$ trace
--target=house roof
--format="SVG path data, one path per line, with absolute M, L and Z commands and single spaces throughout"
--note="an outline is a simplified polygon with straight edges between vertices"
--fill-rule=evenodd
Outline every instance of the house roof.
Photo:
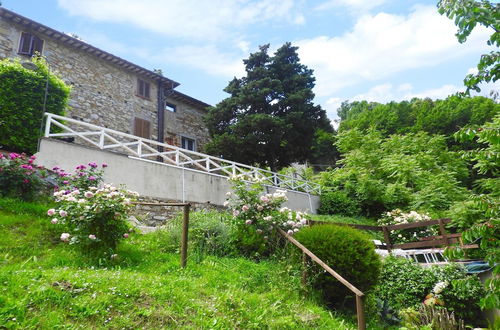
M 206 111 L 207 107 L 211 106 L 211 105 L 194 98 L 180 92 L 174 90 L 172 94 L 168 95 L 168 98 L 175 100 L 183 101 L 185 103 L 202 108 Z
M 170 87 L 173 88 L 180 85 L 179 83 L 174 81 L 155 72 L 144 68 L 119 57 L 102 50 L 76 38 L 70 36 L 63 32 L 60 32 L 2 7 L 0 7 L 0 17 L 7 19 L 13 22 L 37 32 L 42 35 L 62 43 L 70 47 L 81 50 L 98 58 L 129 71 L 158 81 L 159 80 Z

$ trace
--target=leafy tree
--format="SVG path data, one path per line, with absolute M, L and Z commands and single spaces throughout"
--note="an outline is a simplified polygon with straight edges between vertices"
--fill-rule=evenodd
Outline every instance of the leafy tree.
M 410 101 L 394 102 L 384 104 L 362 101 L 357 101 L 350 103 L 344 102 L 337 112 L 341 120 L 339 131 L 347 130 L 352 128 L 365 129 L 372 127 L 383 132 L 385 137 L 391 134 L 402 134 L 423 131 L 433 134 L 442 134 L 450 137 L 458 130 L 467 125 L 480 125 L 492 119 L 494 115 L 500 111 L 500 105 L 488 98 L 478 96 L 474 97 L 461 97 L 454 95 L 442 100 L 421 99 L 415 98 Z M 454 139 L 449 139 L 450 143 L 455 144 Z
M 491 28 L 493 32 L 486 43 L 491 46 L 500 46 L 500 3 L 495 4 L 485 0 L 480 1 L 468 0 L 440 0 L 438 3 L 438 9 L 439 13 L 453 19 L 458 28 L 456 35 L 459 42 L 464 43 L 475 27 L 479 24 L 487 28 Z M 491 51 L 490 53 L 482 55 L 478 64 L 478 72 L 475 74 L 468 74 L 464 80 L 464 83 L 467 88 L 466 93 L 468 94 L 471 89 L 478 92 L 481 90 L 478 85 L 483 82 L 494 82 L 500 78 L 500 51 Z
M 377 216 L 382 212 L 397 208 L 437 212 L 448 209 L 453 201 L 464 200 L 466 193 L 461 182 L 468 174 L 465 164 L 458 154 L 447 149 L 445 138 L 440 135 L 431 136 L 424 132 L 414 133 L 403 135 L 395 134 L 385 138 L 380 131 L 373 129 L 366 131 L 355 129 L 339 132 L 337 145 L 344 158 L 338 162 L 342 167 L 321 173 L 321 181 L 324 191 L 330 190 L 343 192 L 360 205 L 363 213 L 370 216 Z
M 325 111 L 313 103 L 314 94 L 312 90 L 315 79 L 311 70 L 301 63 L 297 53 L 297 48 L 286 42 L 272 57 L 268 53 L 269 45 L 261 46 L 259 51 L 251 54 L 244 62 L 247 75 L 240 79 L 234 78 L 224 90 L 231 95 L 210 109 L 206 121 L 212 140 L 206 147 L 207 152 L 240 162 L 268 166 L 274 170 L 284 167 L 293 162 L 309 160 L 312 156 L 311 148 L 315 145 L 315 137 L 318 131 L 333 132 Z
M 35 57 L 32 61 L 38 69 L 32 70 L 23 67 L 19 61 L 13 61 L 8 59 L 0 61 L 0 147 L 20 152 L 35 153 L 37 146 L 37 142 L 41 134 L 40 130 L 45 102 L 45 111 L 57 114 L 63 114 L 68 100 L 70 88 L 64 84 L 62 80 L 50 73 L 44 59 Z M 44 95 L 47 87 L 48 94 Z
M 464 152 L 463 156 L 474 163 L 474 167 L 478 169 L 480 173 L 484 174 L 491 173 L 490 177 L 485 178 L 479 181 L 479 194 L 470 196 L 471 201 L 474 203 L 476 208 L 482 212 L 482 219 L 463 234 L 464 239 L 466 243 L 473 243 L 479 241 L 480 249 L 484 251 L 486 255 L 485 259 L 493 268 L 493 277 L 485 282 L 487 295 L 481 300 L 481 308 L 500 308 L 500 191 L 500 115 L 497 115 L 492 122 L 487 123 L 480 127 L 468 127 L 463 129 L 456 134 L 457 139 L 466 140 L 477 139 L 483 146 L 475 150 Z M 464 251 L 457 248 L 446 251 L 450 257 L 459 258 L 463 257 Z

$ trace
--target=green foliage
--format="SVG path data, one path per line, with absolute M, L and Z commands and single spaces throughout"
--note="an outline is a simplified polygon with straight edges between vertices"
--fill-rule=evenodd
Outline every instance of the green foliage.
M 462 232 L 469 229 L 475 224 L 483 220 L 484 212 L 478 207 L 477 203 L 472 200 L 467 200 L 463 201 L 459 201 L 454 203 L 446 213 L 446 216 L 452 220 L 449 226 L 458 232 Z
M 432 134 L 441 134 L 449 137 L 459 129 L 467 125 L 480 125 L 492 119 L 494 115 L 500 111 L 500 105 L 488 98 L 478 96 L 471 97 L 450 96 L 443 100 L 419 99 L 415 98 L 410 101 L 392 102 L 386 104 L 370 103 L 364 101 L 344 102 L 337 112 L 342 119 L 340 123 L 339 132 L 355 128 L 363 130 L 374 128 L 382 132 L 384 136 L 395 134 L 417 133 L 422 131 Z M 448 142 L 451 147 L 454 142 L 452 138 Z
M 10 153 L 7 157 L 0 153 L 0 197 L 16 197 L 26 201 L 31 201 L 37 199 L 43 199 L 49 193 L 51 186 L 45 179 L 50 175 L 50 171 L 40 166 L 34 165 L 35 156 L 28 157 L 24 154 Z
M 468 172 L 464 162 L 456 152 L 449 151 L 446 146 L 446 139 L 442 136 L 431 136 L 423 132 L 403 135 L 393 135 L 383 139 L 381 132 L 372 129 L 366 132 L 356 129 L 339 132 L 337 145 L 344 157 L 339 163 L 342 167 L 321 173 L 320 182 L 324 189 L 332 189 L 345 192 L 350 198 L 360 203 L 363 214 L 370 216 L 378 216 L 383 212 L 399 208 L 403 209 L 424 210 L 430 212 L 434 210 L 446 210 L 455 201 L 465 199 L 465 189 L 461 187 L 461 181 L 467 177 Z
M 440 0 L 438 3 L 438 11 L 454 21 L 458 29 L 456 36 L 460 43 L 466 42 L 467 38 L 478 24 L 488 28 L 492 33 L 487 41 L 487 45 L 500 47 L 500 4 L 491 2 L 486 0 L 477 1 L 471 0 Z M 479 72 L 467 75 L 464 81 L 468 94 L 471 89 L 479 92 L 481 89 L 477 86 L 483 82 L 497 81 L 500 77 L 500 51 L 491 51 L 490 54 L 482 54 L 477 67 Z
M 376 283 L 380 267 L 380 261 L 379 256 L 375 253 L 373 244 L 369 238 L 361 232 L 355 229 L 347 227 L 331 225 L 316 225 L 302 229 L 296 235 L 296 239 L 329 266 L 357 288 L 366 294 Z M 352 297 L 353 293 L 337 280 L 327 273 L 321 267 L 314 263 L 308 269 L 308 276 L 312 278 L 312 286 L 321 292 L 326 302 L 333 305 L 341 303 L 347 297 Z
M 449 313 L 445 308 L 439 308 L 423 305 L 421 305 L 418 309 L 410 308 L 399 311 L 403 319 L 404 330 L 466 330 L 463 320 L 457 320 L 454 313 Z
M 276 170 L 297 161 L 304 161 L 310 159 L 320 159 L 322 152 L 333 150 L 333 146 L 329 142 L 330 138 L 324 134 L 334 131 L 321 107 L 313 104 L 314 94 L 312 90 L 315 80 L 310 69 L 301 64 L 297 52 L 297 47 L 293 47 L 290 43 L 285 43 L 272 57 L 268 55 L 269 45 L 261 46 L 259 51 L 251 54 L 244 62 L 246 70 L 246 76 L 240 79 L 234 78 L 224 90 L 231 95 L 209 110 L 206 121 L 212 140 L 205 148 L 209 153 L 247 164 L 256 164 Z M 310 150 L 314 144 L 314 156 Z
M 233 239 L 233 229 L 230 224 L 231 216 L 227 213 L 221 213 L 214 211 L 199 211 L 192 214 L 190 218 L 189 235 L 189 241 L 190 245 L 195 252 L 202 256 L 206 254 L 221 256 L 227 256 L 234 255 L 235 249 L 232 241 Z
M 37 148 L 37 142 L 41 135 L 40 129 L 42 122 L 44 103 L 46 112 L 62 115 L 67 105 L 70 89 L 61 79 L 50 73 L 47 65 L 43 59 L 35 57 L 31 61 L 39 68 L 35 71 L 24 68 L 19 61 L 14 61 L 7 59 L 0 61 L 0 106 L 2 113 L 0 121 L 0 146 L 15 151 L 33 154 Z M 48 90 L 46 101 L 45 96 L 46 85 Z
M 470 140 L 475 139 L 482 144 L 481 148 L 462 153 L 464 157 L 473 162 L 475 167 L 479 173 L 492 175 L 488 178 L 485 178 L 479 181 L 479 190 L 481 193 L 470 196 L 470 200 L 475 204 L 474 207 L 482 212 L 482 216 L 481 220 L 477 222 L 467 231 L 463 233 L 464 241 L 468 243 L 479 242 L 480 249 L 484 252 L 486 261 L 493 267 L 493 276 L 485 282 L 487 294 L 481 302 L 482 308 L 500 308 L 500 280 L 497 275 L 500 274 L 500 177 L 498 176 L 500 172 L 500 115 L 497 115 L 492 122 L 487 123 L 480 127 L 467 127 L 456 133 L 456 138 L 463 140 Z M 448 258 L 461 258 L 465 252 L 457 248 L 447 249 Z
M 93 254 L 109 253 L 112 258 L 116 257 L 114 251 L 119 240 L 129 237 L 127 221 L 132 206 L 131 202 L 133 198 L 137 197 L 137 193 L 117 188 L 107 184 L 103 188 L 91 187 L 86 191 L 76 189 L 72 190 L 62 190 L 54 194 L 59 209 L 49 209 L 47 213 L 52 218 L 51 222 L 56 226 L 60 226 L 63 232 L 60 237 L 61 241 L 79 246 L 86 252 Z
M 163 231 L 142 235 L 137 234 L 122 242 L 117 251 L 120 257 L 114 261 L 90 259 L 63 245 L 51 240 L 50 226 L 43 215 L 38 215 L 39 209 L 46 210 L 47 206 L 0 199 L 0 281 L 2 288 L 0 299 L 0 327 L 18 329 L 41 328 L 123 328 L 130 329 L 147 328 L 152 329 L 169 328 L 226 329 L 356 329 L 355 321 L 324 308 L 315 301 L 300 295 L 300 277 L 294 275 L 287 264 L 274 261 L 262 261 L 257 263 L 241 258 L 225 258 L 209 256 L 198 263 L 189 258 L 187 269 L 179 268 L 179 252 L 168 252 L 163 247 L 168 244 Z M 197 215 L 193 213 L 193 219 L 198 220 Z
M 233 238 L 235 246 L 242 255 L 257 258 L 270 255 L 277 251 L 282 245 L 281 235 L 275 230 L 278 228 L 285 230 L 291 236 L 307 223 L 306 214 L 297 211 L 293 211 L 286 207 L 280 207 L 287 200 L 286 191 L 277 189 L 274 193 L 264 193 L 266 190 L 262 182 L 264 179 L 242 174 L 231 178 L 232 188 L 233 192 L 227 192 L 228 198 L 224 205 L 231 208 L 233 217 L 230 219 L 234 227 Z
M 427 221 L 431 220 L 431 217 L 427 214 L 420 214 L 414 211 L 406 213 L 398 209 L 385 213 L 377 222 L 379 226 L 384 226 L 395 225 Z M 421 227 L 399 230 L 392 230 L 388 233 L 392 244 L 397 244 L 417 241 L 421 238 L 437 235 L 437 228 L 433 227 Z
M 350 197 L 348 195 L 345 191 L 330 191 L 321 193 L 320 206 L 317 213 L 322 214 L 336 214 L 348 216 L 354 216 L 360 214 L 361 209 L 358 202 Z
M 451 264 L 444 266 L 433 266 L 429 268 L 425 268 L 412 261 L 403 258 L 387 257 L 383 263 L 379 281 L 375 291 L 376 296 L 387 302 L 389 306 L 396 310 L 401 310 L 405 308 L 414 308 L 419 306 L 429 294 L 437 294 L 446 309 L 468 323 L 478 324 L 482 323 L 479 306 L 479 301 L 485 293 L 477 276 L 468 276 L 464 267 L 458 264 Z M 445 288 L 437 293 L 436 286 L 439 282 L 446 282 Z

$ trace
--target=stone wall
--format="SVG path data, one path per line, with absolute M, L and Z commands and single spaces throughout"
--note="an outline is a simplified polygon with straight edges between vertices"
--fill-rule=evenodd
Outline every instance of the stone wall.
M 47 60 L 51 71 L 61 77 L 71 88 L 68 116 L 75 119 L 127 133 L 134 134 L 134 118 L 146 119 L 151 122 L 150 138 L 157 140 L 158 123 L 157 118 L 158 104 L 157 93 L 158 83 L 153 80 L 138 75 L 91 54 L 54 40 L 44 35 L 31 31 L 12 22 L 0 17 L 0 58 L 19 58 L 23 60 L 28 60 L 29 56 L 17 55 L 21 32 L 29 32 L 39 36 L 44 42 L 42 54 Z M 168 100 L 177 105 L 177 112 L 173 113 L 165 110 L 165 133 L 172 133 L 175 138 L 175 144 L 180 146 L 181 136 L 195 138 L 200 150 L 208 139 L 208 132 L 202 121 L 204 110 L 184 103 L 180 100 Z M 150 100 L 137 96 L 137 82 L 138 78 L 150 83 Z
M 175 106 L 176 110 L 175 112 L 165 110 L 165 130 L 164 134 L 166 143 L 173 144 L 177 146 L 181 146 L 181 140 L 182 136 L 196 140 L 196 152 L 204 152 L 204 146 L 209 140 L 209 135 L 208 130 L 203 122 L 203 117 L 206 113 L 205 109 L 185 103 L 184 103 L 176 99 L 167 98 L 167 102 Z
M 182 217 L 183 207 L 173 206 L 142 205 L 138 204 L 134 210 L 133 214 L 139 222 L 141 224 L 154 227 L 164 225 L 169 220 L 177 216 Z M 190 211 L 194 212 L 202 210 L 217 210 L 219 211 L 225 209 L 221 206 L 219 206 L 209 203 L 202 203 L 190 202 Z M 158 203 L 178 203 L 181 201 L 162 198 L 157 198 L 144 196 L 140 196 L 137 202 Z

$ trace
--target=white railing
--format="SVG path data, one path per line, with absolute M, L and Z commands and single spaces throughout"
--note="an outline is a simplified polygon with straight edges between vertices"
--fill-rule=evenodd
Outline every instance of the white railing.
M 320 185 L 301 179 L 227 160 L 192 151 L 167 144 L 102 127 L 49 113 L 45 113 L 46 119 L 44 136 L 48 138 L 77 138 L 89 145 L 105 150 L 128 154 L 130 158 L 153 161 L 159 161 L 165 164 L 204 172 L 208 174 L 228 177 L 241 174 L 250 175 L 262 179 L 264 184 L 291 190 L 315 194 L 321 194 Z M 55 127 L 60 129 L 53 129 Z

